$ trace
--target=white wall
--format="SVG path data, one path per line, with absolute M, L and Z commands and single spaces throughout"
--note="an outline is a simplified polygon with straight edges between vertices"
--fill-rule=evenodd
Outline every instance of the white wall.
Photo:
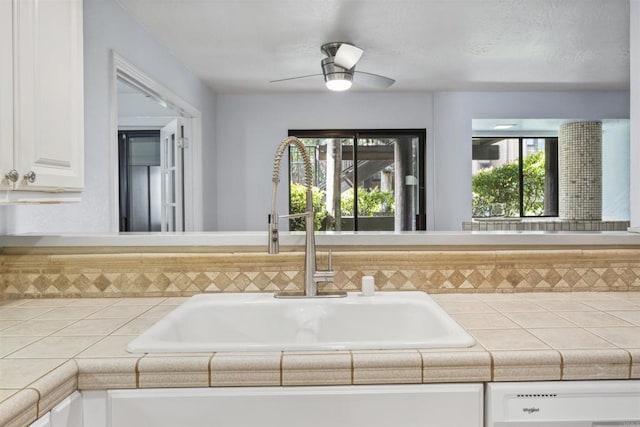
M 223 230 L 265 230 L 271 201 L 273 159 L 278 143 L 288 135 L 288 129 L 344 129 L 427 128 L 427 146 L 432 147 L 432 95 L 428 93 L 403 94 L 399 93 L 350 93 L 297 94 L 293 95 L 218 95 L 216 137 L 218 153 L 218 229 Z M 287 213 L 288 208 L 286 184 L 278 187 L 278 211 L 282 214 Z M 281 182 L 286 182 L 287 164 L 284 160 L 281 172 Z M 281 225 L 286 227 L 286 220 Z
M 630 132 L 631 136 L 630 153 L 630 212 L 631 226 L 640 230 L 640 0 L 631 0 L 630 5 L 630 81 L 631 107 L 631 128 Z
M 108 145 L 109 133 L 109 53 L 112 48 L 139 68 L 201 111 L 203 119 L 203 214 L 205 230 L 264 230 L 270 202 L 273 154 L 277 145 L 287 134 L 288 129 L 355 128 L 427 128 L 427 212 L 429 229 L 459 230 L 462 221 L 470 218 L 471 167 L 471 119 L 476 118 L 553 118 L 598 119 L 629 118 L 629 92 L 468 93 L 464 92 L 412 93 L 370 93 L 271 95 L 215 95 L 123 10 L 115 0 L 85 0 L 84 26 L 85 72 L 85 153 L 86 187 L 81 204 L 34 206 L 0 207 L 0 234 L 32 232 L 107 232 L 111 218 Z M 634 118 L 640 113 L 640 0 L 631 0 L 631 56 L 632 64 L 631 81 Z M 640 124 L 637 118 L 631 122 L 631 224 L 640 227 Z M 286 191 L 281 187 L 278 201 L 281 213 L 286 211 Z
M 603 219 L 629 219 L 629 202 L 630 198 L 629 187 L 630 180 L 629 161 L 629 143 L 630 139 L 629 130 L 629 120 L 612 120 L 603 122 L 602 127 L 602 213 Z
M 513 118 L 604 119 L 629 117 L 629 94 L 625 92 L 551 92 L 529 93 L 497 92 L 439 92 L 435 94 L 424 92 L 411 94 L 378 93 L 374 94 L 348 93 L 344 94 L 256 95 L 218 95 L 216 140 L 218 144 L 218 225 L 220 230 L 264 230 L 272 192 L 270 180 L 275 149 L 290 129 L 365 128 L 427 128 L 427 204 L 428 228 L 432 230 L 460 230 L 462 222 L 471 218 L 471 156 L 472 118 Z M 280 185 L 278 197 L 278 211 L 283 214 L 287 210 L 286 189 Z M 286 183 L 286 165 L 280 179 Z
M 497 118 L 505 119 L 514 118 L 547 119 L 582 119 L 587 120 L 629 118 L 629 92 L 440 92 L 434 94 L 435 172 L 435 230 L 460 230 L 462 221 L 471 219 L 471 155 L 472 119 Z
M 33 232 L 46 233 L 69 232 L 108 232 L 113 208 L 109 205 L 113 186 L 109 181 L 110 98 L 109 93 L 110 69 L 110 50 L 114 50 L 141 70 L 200 110 L 202 114 L 203 160 L 216 158 L 214 136 L 215 95 L 142 27 L 114 0 L 84 0 L 84 59 L 85 111 L 85 190 L 80 204 L 33 206 L 20 206 L 0 207 L 0 234 Z M 216 186 L 205 184 L 204 205 L 204 227 L 210 229 L 215 229 Z M 215 164 L 209 161 L 203 171 L 205 183 L 215 183 Z
M 8 209 L 0 207 L 0 236 L 4 235 L 9 234 L 9 218 L 5 211 Z

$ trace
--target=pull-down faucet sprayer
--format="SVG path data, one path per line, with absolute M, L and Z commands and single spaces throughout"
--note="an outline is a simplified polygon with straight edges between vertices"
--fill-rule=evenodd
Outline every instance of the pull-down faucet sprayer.
M 317 271 L 314 228 L 314 210 L 313 205 L 311 164 L 307 150 L 303 143 L 297 137 L 288 137 L 283 140 L 277 148 L 274 161 L 271 211 L 269 216 L 268 245 L 268 254 L 279 254 L 278 219 L 283 218 L 297 218 L 304 217 L 306 234 L 305 243 L 304 278 L 304 290 L 303 294 L 283 292 L 274 294 L 278 297 L 339 297 L 346 296 L 345 292 L 335 293 L 318 293 L 317 284 L 321 282 L 331 282 L 334 276 L 331 266 L 331 254 L 329 250 L 328 263 L 328 270 Z M 280 163 L 286 149 L 291 145 L 295 146 L 299 151 L 304 163 L 306 192 L 306 208 L 304 213 L 278 216 L 276 212 L 276 200 L 280 171 Z

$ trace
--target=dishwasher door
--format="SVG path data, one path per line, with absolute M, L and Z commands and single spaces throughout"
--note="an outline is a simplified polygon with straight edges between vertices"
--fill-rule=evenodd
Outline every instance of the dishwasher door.
M 635 427 L 640 427 L 640 380 L 624 380 L 622 381 L 576 381 L 489 383 L 486 388 L 485 405 L 486 427 Z

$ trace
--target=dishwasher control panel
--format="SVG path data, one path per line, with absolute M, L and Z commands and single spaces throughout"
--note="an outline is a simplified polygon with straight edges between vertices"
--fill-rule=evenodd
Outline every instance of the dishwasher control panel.
M 607 381 L 570 381 L 536 382 L 487 383 L 485 401 L 486 427 L 532 427 L 536 426 L 577 427 L 640 427 L 640 380 Z

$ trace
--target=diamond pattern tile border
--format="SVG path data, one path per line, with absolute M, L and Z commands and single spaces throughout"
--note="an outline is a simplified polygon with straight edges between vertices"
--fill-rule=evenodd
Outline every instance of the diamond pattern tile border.
M 138 296 L 188 296 L 205 292 L 271 292 L 285 290 L 301 290 L 303 285 L 303 253 L 293 252 L 273 256 L 261 253 L 137 253 L 100 254 L 0 255 L 0 295 L 7 299 L 27 297 L 115 297 Z M 640 291 L 640 249 L 571 250 L 411 251 L 380 251 L 334 252 L 335 281 L 326 289 L 359 290 L 362 275 L 374 275 L 378 290 L 420 290 L 432 293 L 459 292 L 463 293 L 581 291 Z

